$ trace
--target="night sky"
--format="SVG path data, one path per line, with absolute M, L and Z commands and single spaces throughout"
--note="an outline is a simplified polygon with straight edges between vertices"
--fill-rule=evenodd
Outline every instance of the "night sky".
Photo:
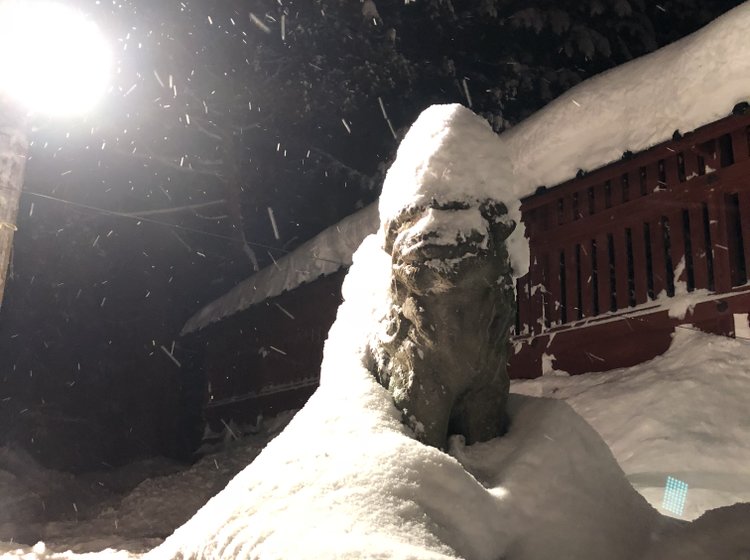
M 243 236 L 262 267 L 357 208 L 374 200 L 399 137 L 422 109 L 434 102 L 469 102 L 465 88 L 471 86 L 473 109 L 490 118 L 497 130 L 513 124 L 579 80 L 678 38 L 740 2 L 673 0 L 647 6 L 633 0 L 629 13 L 620 2 L 582 2 L 454 2 L 452 16 L 441 2 L 378 1 L 379 21 L 365 19 L 360 1 L 138 1 L 115 3 L 78 0 L 75 4 L 97 21 L 110 39 L 117 63 L 110 93 L 93 114 L 73 121 L 35 120 L 10 274 L 0 315 L 0 442 L 25 447 L 47 465 L 78 470 L 95 469 L 150 455 L 190 456 L 181 433 L 181 372 L 164 350 L 179 346 L 179 329 L 192 314 L 254 271 L 243 247 Z M 272 208 L 278 224 L 277 239 L 267 209 Z M 515 16 L 531 5 L 527 23 Z M 164 210 L 213 202 L 199 209 Z M 393 126 L 393 133 L 382 115 L 381 102 Z M 501 15 L 481 10 L 493 4 Z

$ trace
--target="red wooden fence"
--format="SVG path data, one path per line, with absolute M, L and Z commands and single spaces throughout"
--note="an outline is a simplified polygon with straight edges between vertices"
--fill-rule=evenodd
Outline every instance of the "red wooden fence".
M 510 362 L 516 377 L 537 376 L 539 364 L 524 363 L 524 352 L 540 355 L 538 340 L 533 351 L 529 347 L 542 335 L 548 344 L 554 333 L 587 326 L 653 308 L 657 299 L 662 303 L 678 293 L 705 290 L 707 294 L 729 294 L 747 283 L 750 270 L 750 115 L 733 115 L 663 144 L 526 198 L 521 207 L 531 252 L 530 272 L 518 281 L 518 316 L 515 329 L 516 363 Z M 572 364 L 572 369 L 584 371 L 592 368 Z M 629 364 L 607 363 L 606 368 Z M 576 340 L 569 337 L 567 342 L 576 345 Z

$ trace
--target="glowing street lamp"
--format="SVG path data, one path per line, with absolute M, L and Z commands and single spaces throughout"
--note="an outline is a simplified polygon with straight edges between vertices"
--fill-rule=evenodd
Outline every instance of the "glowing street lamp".
M 63 118 L 81 116 L 92 109 L 105 92 L 108 84 L 111 67 L 111 53 L 107 43 L 95 24 L 77 11 L 60 3 L 32 0 L 0 0 L 0 304 L 3 295 L 24 174 L 28 148 L 26 120 L 35 115 Z

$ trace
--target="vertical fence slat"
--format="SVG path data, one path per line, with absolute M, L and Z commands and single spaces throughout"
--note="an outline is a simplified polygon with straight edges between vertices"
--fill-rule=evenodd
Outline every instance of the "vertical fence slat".
M 543 260 L 544 256 L 534 255 L 532 258 L 532 263 L 530 267 L 529 277 L 530 287 L 530 332 L 536 334 L 541 333 L 544 327 L 543 318 L 544 311 L 543 290 Z
M 525 230 L 525 236 L 529 239 L 533 239 L 538 235 L 539 231 L 539 222 L 537 217 L 541 209 L 536 209 L 528 210 L 524 213 L 523 218 L 523 222 Z
M 666 262 L 665 255 L 664 234 L 660 217 L 650 221 L 650 239 L 652 262 L 653 280 L 654 296 L 658 297 L 667 287 Z
M 622 176 L 617 176 L 610 181 L 611 187 L 611 203 L 612 207 L 618 206 L 626 201 L 624 195 L 622 181 Z
M 711 249 L 706 247 L 704 220 L 702 205 L 698 204 L 690 207 L 689 211 L 690 235 L 695 286 L 696 289 L 709 289 L 709 277 L 707 251 Z
M 677 210 L 670 213 L 668 217 L 670 241 L 670 252 L 672 263 L 675 273 L 674 279 L 675 285 L 679 282 L 687 283 L 687 260 L 685 256 L 685 245 L 684 228 L 682 210 Z M 683 269 L 678 278 L 676 272 L 680 263 L 683 259 L 685 260 Z
M 605 185 L 602 183 L 594 186 L 594 209 L 596 213 L 603 212 L 606 208 L 605 199 L 606 201 L 605 190 Z
M 677 153 L 665 159 L 664 162 L 667 187 L 671 190 L 678 186 L 680 182 L 679 179 Z
M 547 255 L 547 295 L 548 301 L 547 312 L 551 327 L 552 326 L 559 324 L 561 320 L 561 291 L 559 249 L 549 251 Z
M 733 155 L 735 164 L 742 162 L 750 157 L 750 148 L 748 145 L 748 137 L 746 127 L 743 127 L 734 131 L 731 136 L 732 137 Z
M 743 244 L 745 267 L 746 271 L 748 271 L 750 277 L 750 191 L 741 191 L 738 196 L 739 200 L 739 205 L 741 232 Z
M 629 305 L 628 265 L 627 254 L 627 246 L 626 233 L 624 227 L 616 229 L 613 235 L 615 271 L 615 288 L 617 309 L 626 309 Z
M 648 299 L 647 261 L 645 248 L 644 225 L 640 221 L 631 226 L 631 236 L 633 251 L 634 283 L 635 289 L 635 300 L 636 304 L 640 304 L 645 303 Z
M 709 174 L 721 168 L 718 146 L 718 140 L 714 140 L 705 144 L 707 149 L 702 151 L 702 155 L 706 166 L 706 174 Z
M 582 313 L 584 317 L 590 317 L 594 316 L 594 305 L 593 278 L 592 248 L 590 240 L 587 240 L 581 243 L 580 256 L 581 295 L 581 299 Z
M 567 323 L 578 319 L 577 271 L 575 245 L 571 244 L 565 247 L 565 273 L 566 304 L 565 306 Z
M 573 198 L 572 194 L 569 194 L 563 198 L 563 223 L 567 224 L 573 222 L 575 218 L 575 211 L 573 205 Z
M 640 186 L 639 169 L 635 168 L 627 172 L 628 192 L 628 200 L 633 200 L 639 198 L 641 195 L 640 190 Z
M 698 156 L 693 149 L 684 150 L 683 154 L 685 170 L 686 181 L 690 181 L 691 179 L 695 178 L 699 175 Z
M 725 293 L 731 289 L 731 271 L 727 230 L 727 222 L 726 218 L 727 210 L 723 195 L 712 193 L 708 201 L 709 225 L 710 230 L 713 260 L 714 280 L 714 288 L 717 293 Z
M 607 313 L 610 309 L 611 294 L 610 283 L 609 256 L 608 245 L 608 239 L 606 234 L 598 234 L 595 239 L 596 245 L 597 283 L 597 297 L 599 313 Z
M 530 310 L 529 291 L 528 293 L 529 283 L 529 274 L 517 279 L 516 290 L 518 309 L 518 322 L 520 327 L 517 334 L 522 335 L 529 334 Z
M 658 162 L 654 162 L 647 165 L 645 169 L 646 171 L 646 175 L 645 179 L 646 185 L 646 190 L 647 194 L 653 193 L 659 186 L 659 177 Z

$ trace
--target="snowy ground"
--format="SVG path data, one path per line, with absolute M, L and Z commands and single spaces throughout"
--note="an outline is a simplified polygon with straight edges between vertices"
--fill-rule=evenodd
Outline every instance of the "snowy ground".
M 263 422 L 258 433 L 245 435 L 239 442 L 229 438 L 189 468 L 163 459 L 141 461 L 113 471 L 88 473 L 77 477 L 45 469 L 36 464 L 30 456 L 19 450 L 0 449 L 0 541 L 17 541 L 28 544 L 44 541 L 49 550 L 97 551 L 111 547 L 142 553 L 157 545 L 188 519 L 239 472 L 255 459 L 268 442 L 282 430 L 295 414 L 293 410 Z M 0 545 L 0 552 L 18 549 L 10 542 Z M 242 433 L 235 426 L 234 433 Z
M 739 502 L 750 502 L 750 416 L 747 412 L 750 407 L 750 341 L 725 338 L 694 331 L 686 327 L 677 329 L 669 352 L 645 364 L 608 372 L 569 377 L 552 374 L 535 380 L 514 382 L 512 392 L 562 399 L 569 403 L 606 441 L 631 484 L 656 507 L 661 506 L 666 476 L 672 476 L 689 484 L 683 519 L 694 519 L 707 510 Z

